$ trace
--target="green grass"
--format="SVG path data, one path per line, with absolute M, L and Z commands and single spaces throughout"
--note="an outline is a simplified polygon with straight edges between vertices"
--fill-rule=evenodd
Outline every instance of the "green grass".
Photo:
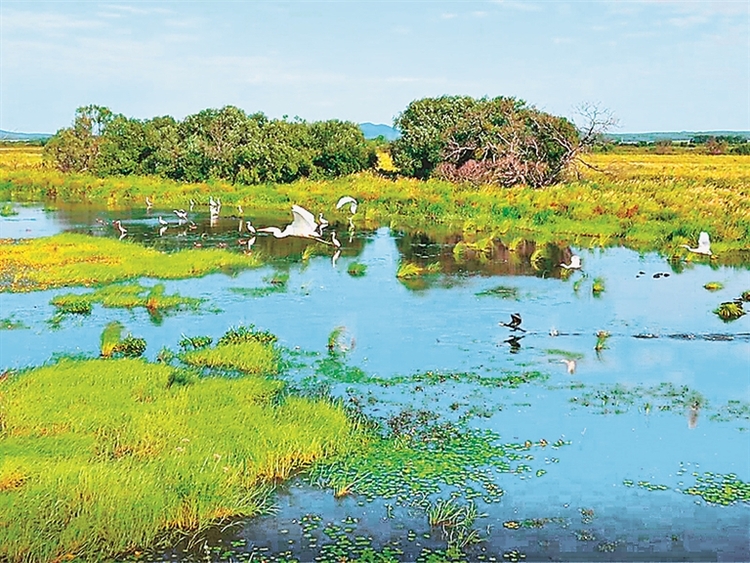
M 15 216 L 13 215 L 18 215 L 18 213 L 13 207 L 11 203 L 4 203 L 0 208 L 0 216 L 4 217 Z
M 0 558 L 15 561 L 47 561 L 68 556 L 97 561 L 118 553 L 130 552 L 178 530 L 195 532 L 228 516 L 260 514 L 268 505 L 269 486 L 329 455 L 348 450 L 361 439 L 341 408 L 325 401 L 284 396 L 281 381 L 257 377 L 199 379 L 178 368 L 137 359 L 101 360 L 67 360 L 15 374 L 0 382 Z
M 199 276 L 218 271 L 229 273 L 260 265 L 257 258 L 215 249 L 194 249 L 168 254 L 144 247 L 138 244 L 76 234 L 66 233 L 49 237 L 19 241 L 0 240 L 0 291 L 29 291 L 76 285 L 95 286 L 142 277 L 151 277 L 163 279 L 175 279 Z

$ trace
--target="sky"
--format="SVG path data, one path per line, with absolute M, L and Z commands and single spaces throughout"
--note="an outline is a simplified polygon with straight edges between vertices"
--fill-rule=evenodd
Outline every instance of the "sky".
M 390 124 L 415 99 L 445 95 L 518 97 L 541 110 L 582 122 L 576 108 L 593 103 L 619 120 L 612 132 L 750 130 L 750 0 L 683 1 L 651 0 L 585 1 L 314 1 L 49 2 L 0 0 L 0 130 L 52 133 L 73 123 L 75 108 L 93 103 L 141 120 L 167 114 L 179 119 L 205 109 L 234 105 L 249 113 L 262 112 L 271 118 L 298 117 L 310 121 L 332 119 Z

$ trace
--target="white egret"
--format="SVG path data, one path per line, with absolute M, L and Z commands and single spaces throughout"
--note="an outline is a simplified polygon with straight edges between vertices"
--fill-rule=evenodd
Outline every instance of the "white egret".
M 336 262 L 340 256 L 341 252 L 340 248 L 339 250 L 338 248 L 333 255 L 332 258 L 332 265 L 335 269 L 336 265 Z
M 576 269 L 581 269 L 582 265 L 580 256 L 573 254 L 570 259 L 570 264 L 561 263 L 560 266 L 564 268 L 569 270 Z
M 700 232 L 698 242 L 698 248 L 692 248 L 688 245 L 680 245 L 689 251 L 695 253 L 704 255 L 711 256 L 712 254 L 710 247 L 710 240 L 709 236 L 707 232 Z
M 169 226 L 165 225 L 159 228 L 159 236 L 163 236 L 166 231 L 167 231 L 168 227 Z
M 511 316 L 511 323 L 506 323 L 500 322 L 499 324 L 508 328 L 512 330 L 519 330 L 523 332 L 527 332 L 523 329 L 519 327 L 522 322 L 522 319 L 519 313 L 512 313 Z
M 251 236 L 247 241 L 247 248 L 246 252 L 248 253 L 252 250 L 252 246 L 255 244 L 257 236 Z
M 288 225 L 282 230 L 276 227 L 268 227 L 257 229 L 258 232 L 268 232 L 273 234 L 277 238 L 283 238 L 291 236 L 320 240 L 318 233 L 318 226 L 312 213 L 302 207 L 297 205 L 292 205 L 292 212 L 294 219 L 292 223 Z
M 189 209 L 191 212 L 195 209 L 194 208 L 195 203 L 193 199 L 190 199 L 189 202 Z
M 168 222 L 161 217 L 163 216 L 159 216 L 158 219 L 158 223 L 162 226 L 168 226 Z
M 331 241 L 333 245 L 334 246 L 338 249 L 340 249 L 341 245 L 341 244 L 336 235 L 335 231 L 331 231 Z
M 153 207 L 153 203 L 149 197 L 147 196 L 146 195 L 145 199 L 147 210 L 149 210 Z
M 252 225 L 250 221 L 246 221 L 246 227 L 248 231 L 252 234 L 255 234 L 256 232 L 256 228 Z
M 321 211 L 318 218 L 319 222 L 318 229 L 318 233 L 321 237 L 322 236 L 323 230 L 328 227 L 329 223 L 323 216 L 322 212 Z
M 177 216 L 179 220 L 179 224 L 181 225 L 185 223 L 188 219 L 187 213 L 184 209 L 180 209 L 178 210 L 173 210 L 173 211 Z
M 350 211 L 352 214 L 356 214 L 358 204 L 356 199 L 350 196 L 342 196 L 338 201 L 336 205 L 336 209 L 339 209 L 348 203 L 350 206 Z
M 574 374 L 574 373 L 576 369 L 576 361 L 573 359 L 561 359 L 560 362 L 566 364 L 568 374 Z
M 113 223 L 120 233 L 120 235 L 119 239 L 122 240 L 127 234 L 127 230 L 122 224 L 120 220 L 117 220 L 113 222 Z

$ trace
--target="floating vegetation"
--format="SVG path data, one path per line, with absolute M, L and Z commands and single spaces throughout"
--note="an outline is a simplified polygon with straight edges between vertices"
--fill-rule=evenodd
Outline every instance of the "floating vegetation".
M 358 262 L 352 262 L 348 265 L 347 272 L 351 277 L 360 277 L 365 275 L 367 267 L 365 264 Z
M 271 346 L 255 341 L 248 341 L 240 343 L 220 344 L 213 348 L 202 348 L 184 352 L 178 357 L 189 366 L 223 370 L 236 370 L 248 374 L 267 376 L 276 374 L 279 368 L 278 355 Z
M 594 296 L 598 296 L 605 291 L 605 282 L 604 278 L 598 277 L 594 278 L 592 286 L 592 292 Z
M 342 326 L 338 326 L 333 329 L 329 335 L 327 341 L 327 348 L 330 355 L 335 357 L 340 354 L 346 354 L 354 348 L 356 344 L 356 340 L 348 335 L 346 327 Z
M 740 301 L 741 300 L 744 302 L 750 302 L 750 290 L 747 290 L 743 291 L 740 297 Z
M 702 497 L 708 503 L 726 506 L 734 504 L 738 502 L 746 503 L 750 503 L 750 483 L 743 482 L 733 473 L 724 475 L 710 472 L 706 472 L 701 475 L 696 473 L 692 474 L 696 477 L 696 484 L 685 490 L 686 494 L 698 496 Z
M 0 291 L 22 292 L 77 285 L 88 286 L 101 285 L 141 277 L 172 279 L 200 276 L 214 272 L 232 273 L 245 268 L 258 266 L 260 261 L 256 258 L 215 249 L 192 249 L 169 254 L 128 242 L 70 233 L 66 233 L 49 237 L 16 241 L 0 240 Z
M 715 281 L 711 282 L 704 284 L 703 288 L 709 291 L 716 291 L 720 290 L 724 288 L 724 286 L 721 282 Z
M 10 317 L 2 318 L 0 320 L 0 330 L 17 330 L 30 328 L 23 322 L 15 318 L 15 315 L 11 315 Z
M 136 284 L 121 285 L 117 284 L 105 286 L 89 293 L 79 294 L 67 294 L 55 296 L 50 303 L 58 309 L 58 314 L 91 314 L 93 303 L 98 303 L 107 308 L 127 308 L 144 307 L 148 312 L 152 320 L 159 321 L 164 313 L 175 310 L 196 309 L 206 300 L 197 298 L 183 297 L 177 294 L 165 295 L 165 287 L 162 283 L 147 287 Z
M 20 214 L 16 211 L 11 203 L 4 203 L 0 208 L 0 216 L 5 217 L 14 216 Z
M 437 262 L 424 266 L 411 262 L 400 262 L 397 272 L 396 277 L 401 280 L 410 280 L 423 276 L 437 274 L 441 272 L 441 266 L 439 262 Z
M 121 553 L 130 553 L 157 540 L 176 541 L 186 530 L 193 534 L 231 515 L 253 516 L 268 510 L 272 483 L 284 480 L 323 457 L 349 451 L 364 442 L 341 407 L 328 402 L 282 395 L 283 382 L 258 377 L 223 378 L 196 378 L 184 370 L 139 359 L 67 360 L 27 370 L 3 381 L 0 408 L 0 559 L 14 561 L 47 561 L 74 558 L 100 561 Z
M 558 349 L 547 349 L 543 351 L 548 355 L 561 356 L 567 359 L 576 360 L 581 360 L 585 357 L 584 354 L 576 352 L 571 352 L 566 350 Z
M 743 305 L 741 301 L 722 302 L 713 312 L 720 317 L 723 321 L 727 322 L 739 319 L 741 317 L 746 313 L 744 310 Z
M 183 351 L 196 350 L 208 347 L 213 342 L 213 338 L 208 336 L 202 336 L 188 337 L 183 334 L 181 339 L 178 344 Z
M 264 277 L 263 279 L 268 285 L 264 287 L 252 288 L 240 288 L 234 287 L 230 288 L 230 291 L 243 295 L 253 297 L 264 297 L 272 294 L 281 293 L 286 293 L 288 288 L 289 273 L 287 272 L 276 271 L 272 275 Z
M 607 331 L 601 330 L 596 333 L 597 340 L 595 345 L 595 349 L 597 352 L 607 348 L 606 343 L 607 339 L 612 335 Z
M 253 324 L 246 326 L 241 325 L 237 327 L 232 327 L 218 340 L 217 345 L 234 344 L 240 344 L 250 342 L 255 342 L 267 345 L 275 344 L 279 340 L 277 336 L 267 331 L 256 330 Z
M 699 392 L 692 390 L 686 386 L 678 386 L 666 381 L 655 386 L 647 387 L 637 385 L 630 387 L 623 384 L 601 385 L 594 389 L 584 391 L 581 395 L 570 398 L 570 402 L 582 406 L 596 409 L 600 414 L 621 414 L 627 412 L 630 407 L 636 407 L 640 410 L 647 413 L 656 410 L 661 412 L 672 411 L 682 414 L 690 407 L 706 409 L 709 405 L 706 400 Z
M 475 295 L 482 297 L 488 296 L 511 300 L 518 300 L 519 296 L 519 290 L 515 287 L 509 287 L 500 285 L 480 292 L 475 293 Z

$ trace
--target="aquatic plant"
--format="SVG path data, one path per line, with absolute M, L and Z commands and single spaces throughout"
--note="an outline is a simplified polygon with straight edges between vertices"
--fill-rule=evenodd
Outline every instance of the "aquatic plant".
M 514 287 L 509 287 L 501 285 L 495 287 L 484 290 L 480 292 L 474 294 L 481 297 L 488 296 L 497 297 L 504 299 L 518 300 L 519 292 L 518 288 Z
M 4 203 L 0 209 L 0 216 L 7 217 L 16 215 L 20 214 L 16 211 L 11 203 Z
M 353 277 L 360 277 L 365 275 L 367 267 L 365 264 L 358 262 L 351 262 L 348 266 L 347 273 Z
M 281 395 L 283 382 L 262 378 L 196 378 L 181 369 L 137 359 L 101 360 L 67 360 L 24 371 L 0 384 L 0 558 L 15 561 L 46 561 L 70 558 L 98 561 L 152 544 L 157 539 L 171 541 L 233 515 L 254 516 L 267 508 L 272 483 L 285 479 L 323 457 L 352 450 L 363 441 L 340 407 L 330 403 Z
M 277 336 L 267 331 L 256 330 L 255 325 L 251 324 L 247 326 L 240 325 L 236 327 L 230 327 L 225 334 L 219 338 L 217 345 L 236 344 L 241 344 L 250 342 L 254 342 L 266 345 L 274 344 L 278 340 Z
M 687 494 L 701 497 L 708 503 L 726 506 L 740 502 L 745 503 L 750 503 L 750 484 L 741 480 L 733 473 L 724 475 L 710 472 L 706 472 L 701 475 L 696 475 L 696 482 L 694 486 L 690 487 L 684 491 Z
M 202 336 L 188 337 L 183 334 L 181 339 L 178 344 L 182 350 L 186 351 L 191 349 L 195 350 L 203 348 L 210 346 L 213 340 L 212 337 L 206 336 Z
M 0 318 L 0 330 L 16 330 L 29 328 L 24 322 L 19 320 L 15 318 L 15 315 L 11 315 L 10 317 Z
M 268 376 L 278 373 L 278 354 L 268 345 L 257 341 L 249 340 L 244 342 L 228 343 L 223 344 L 219 343 L 214 348 L 202 348 L 184 352 L 179 356 L 182 361 L 191 366 L 213 369 L 230 370 L 236 370 L 248 374 Z
M 720 282 L 714 281 L 712 282 L 708 282 L 703 286 L 706 290 L 711 291 L 717 291 L 723 289 L 724 285 Z
M 137 283 L 124 285 L 115 284 L 99 288 L 90 293 L 57 295 L 51 300 L 51 304 L 57 308 L 59 313 L 70 314 L 87 314 L 91 312 L 93 303 L 99 303 L 106 308 L 127 308 L 144 307 L 152 318 L 156 318 L 169 311 L 189 308 L 194 309 L 206 300 L 197 298 L 183 297 L 178 294 L 164 295 L 165 287 L 162 283 L 149 287 L 144 287 Z
M 605 282 L 604 278 L 598 277 L 593 280 L 592 288 L 592 292 L 594 296 L 598 296 L 605 291 Z
M 740 301 L 730 301 L 721 303 L 713 312 L 720 317 L 723 321 L 727 322 L 735 320 L 739 318 L 745 314 L 742 302 Z
M 185 250 L 177 253 L 167 254 L 132 243 L 71 233 L 65 233 L 56 236 L 18 241 L 0 240 L 0 291 L 30 291 L 75 285 L 94 286 L 141 277 L 172 279 L 199 276 L 218 271 L 230 272 L 259 265 L 258 258 L 214 249 Z

